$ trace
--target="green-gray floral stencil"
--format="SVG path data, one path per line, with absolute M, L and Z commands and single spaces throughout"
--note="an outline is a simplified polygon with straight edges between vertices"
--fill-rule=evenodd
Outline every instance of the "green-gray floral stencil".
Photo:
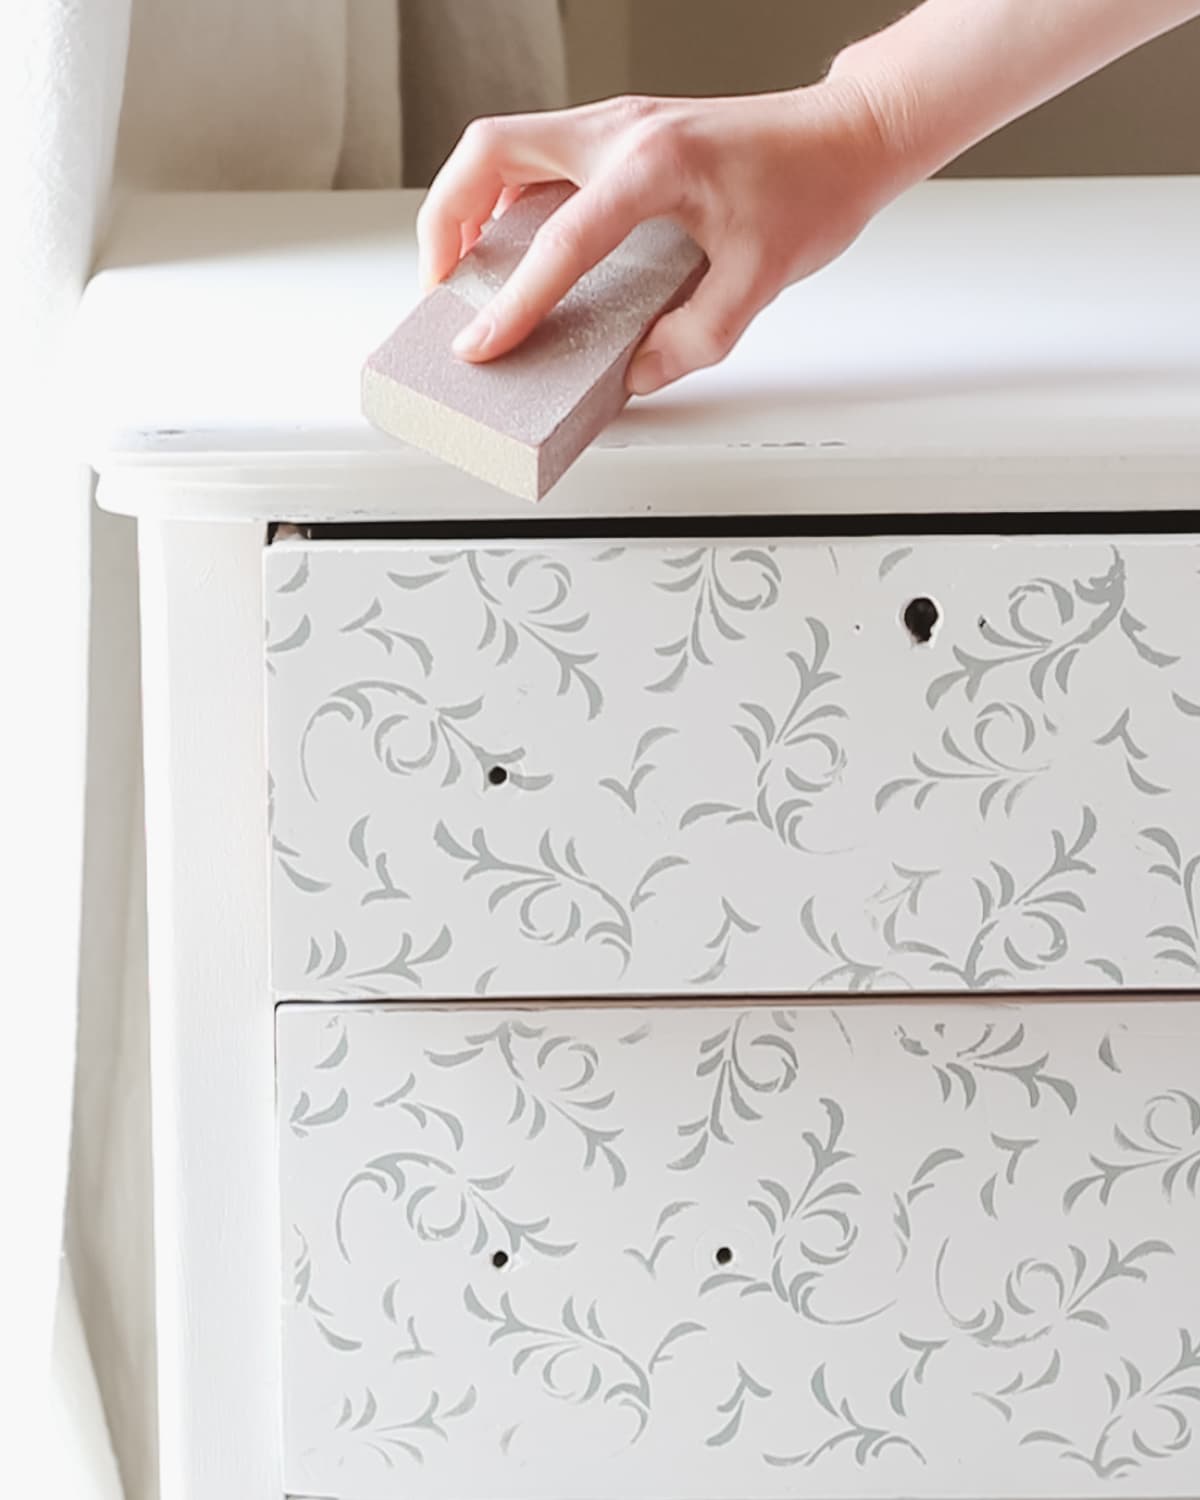
M 822 539 L 790 536 L 704 540 L 548 538 L 499 544 L 278 542 L 266 562 L 273 987 L 282 994 L 325 999 L 385 997 L 402 930 L 421 956 L 441 931 L 475 935 L 418 972 L 424 994 L 505 998 L 676 993 L 993 992 L 1187 989 L 1200 969 L 1200 816 L 1189 737 L 1200 674 L 1200 640 L 1178 602 L 1193 593 L 1200 548 L 1194 538 L 990 538 Z M 942 614 L 933 641 L 915 647 L 902 626 L 907 600 L 927 593 Z M 453 882 L 475 865 L 478 834 L 495 870 Z
M 528 1482 L 578 1500 L 581 1465 L 593 1491 L 620 1493 L 620 1474 L 655 1493 L 727 1491 L 766 1500 L 866 1489 L 930 1500 L 950 1492 L 971 1500 L 1096 1500 L 1115 1486 L 1175 1499 L 1192 1494 L 1197 1448 L 1200 1221 L 1189 1176 L 1200 1147 L 1200 1104 L 1186 1072 L 1200 1049 L 1200 1001 L 1128 1000 L 714 1004 L 682 1000 L 503 1007 L 494 1002 L 282 1005 L 278 1013 L 286 1482 L 289 1493 L 338 1493 L 388 1500 L 388 1453 L 415 1500 L 473 1491 L 471 1476 L 486 1461 L 500 1491 Z M 294 1101 L 307 1094 L 306 1121 L 344 1091 L 338 1119 L 293 1130 Z M 708 1130 L 708 1144 L 688 1168 L 674 1165 Z
M 653 1378 L 659 1367 L 673 1360 L 676 1345 L 705 1329 L 697 1322 L 685 1321 L 668 1328 L 658 1339 L 649 1355 L 641 1361 L 608 1339 L 604 1331 L 595 1300 L 580 1310 L 572 1297 L 564 1303 L 556 1328 L 528 1323 L 518 1315 L 508 1294 L 500 1296 L 498 1309 L 489 1309 L 470 1285 L 463 1294 L 468 1313 L 493 1327 L 488 1339 L 492 1345 L 504 1340 L 512 1349 L 512 1373 L 536 1375 L 546 1394 L 554 1399 L 579 1404 L 595 1401 L 631 1412 L 634 1420 L 631 1444 L 640 1440 L 651 1418 L 654 1393 Z

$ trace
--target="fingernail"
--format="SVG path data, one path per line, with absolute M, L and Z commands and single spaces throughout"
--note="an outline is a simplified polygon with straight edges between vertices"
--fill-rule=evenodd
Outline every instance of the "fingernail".
M 492 319 L 484 314 L 476 318 L 454 338 L 452 345 L 453 352 L 456 356 L 468 358 L 485 352 L 494 335 L 495 329 Z
M 629 371 L 628 384 L 631 393 L 638 396 L 644 396 L 654 392 L 666 383 L 666 369 L 662 354 L 656 351 L 646 351 L 635 358 Z

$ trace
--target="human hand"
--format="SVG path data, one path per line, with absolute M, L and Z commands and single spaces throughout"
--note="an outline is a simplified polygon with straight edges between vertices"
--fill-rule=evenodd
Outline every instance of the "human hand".
M 884 136 L 866 93 L 855 81 L 830 81 L 786 93 L 715 99 L 619 98 L 568 110 L 479 120 L 469 127 L 432 186 L 417 219 L 423 281 L 427 288 L 446 278 L 494 213 L 502 212 L 527 184 L 567 180 L 579 188 L 544 225 L 507 283 L 455 341 L 454 353 L 472 362 L 486 362 L 519 345 L 583 274 L 609 254 L 642 220 L 666 216 L 683 226 L 707 254 L 711 266 L 688 304 L 665 315 L 649 332 L 629 369 L 630 392 L 643 396 L 727 355 L 753 318 L 789 284 L 817 270 L 845 249 L 899 186 Z

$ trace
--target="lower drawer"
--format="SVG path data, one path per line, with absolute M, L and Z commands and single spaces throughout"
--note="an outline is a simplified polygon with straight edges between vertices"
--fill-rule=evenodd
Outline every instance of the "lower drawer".
M 949 1004 L 561 1006 L 547 1009 L 288 1004 L 278 1008 L 279 1143 L 284 1243 L 284 1479 L 289 1494 L 357 1499 L 752 1500 L 763 1497 L 1057 1500 L 1113 1494 L 1179 1500 L 1200 1495 L 1200 1000 Z

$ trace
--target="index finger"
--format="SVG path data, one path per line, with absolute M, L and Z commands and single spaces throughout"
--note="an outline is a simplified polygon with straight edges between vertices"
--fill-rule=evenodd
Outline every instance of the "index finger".
M 422 284 L 428 288 L 444 279 L 458 262 L 465 236 L 468 244 L 491 215 L 505 188 L 525 186 L 537 182 L 572 178 L 562 150 L 554 150 L 548 117 L 517 116 L 476 120 L 470 123 L 431 185 L 416 218 Z M 561 147 L 561 126 L 557 133 Z
M 596 179 L 571 196 L 537 231 L 526 253 L 504 286 L 454 341 L 453 353 L 472 362 L 485 362 L 503 355 L 522 342 L 584 274 L 611 253 L 642 220 L 652 215 L 648 199 L 625 186 L 618 188 Z

